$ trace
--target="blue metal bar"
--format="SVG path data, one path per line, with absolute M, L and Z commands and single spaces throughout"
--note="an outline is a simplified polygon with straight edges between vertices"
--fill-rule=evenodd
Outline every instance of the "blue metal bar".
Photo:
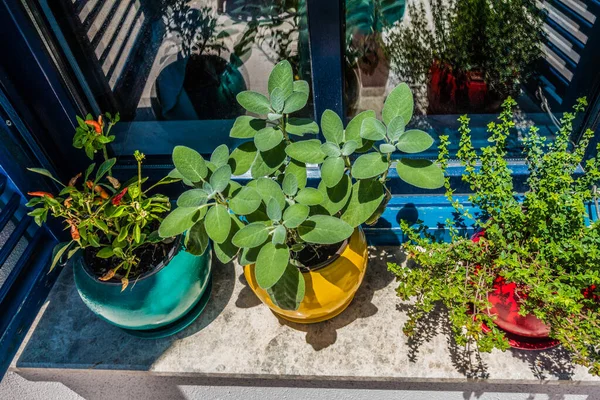
M 39 309 L 45 300 L 53 284 L 62 268 L 56 268 L 51 272 L 47 272 L 48 262 L 56 242 L 45 229 L 39 229 L 32 239 L 28 247 L 19 260 L 16 266 L 22 273 L 0 305 L 1 312 L 0 317 L 0 379 L 5 373 L 27 332 L 29 327 L 37 315 Z
M 0 212 L 0 231 L 2 231 L 6 225 L 10 220 L 12 218 L 18 207 L 20 202 L 20 196 L 14 193 L 13 195 L 5 207 Z
M 0 267 L 4 264 L 23 236 L 27 229 L 30 225 L 32 221 L 31 217 L 26 216 L 21 219 L 7 240 L 1 248 L 0 246 Z M 10 281 L 11 277 L 9 276 L 8 280 L 0 288 L 0 302 L 3 297 L 3 293 L 8 286 L 9 288 L 12 283 Z M 16 275 L 19 271 L 14 268 L 10 275 L 15 277 L 11 278 L 16 280 Z
M 344 8 L 345 2 L 340 0 L 307 0 L 307 6 L 309 33 L 309 41 L 311 60 L 313 90 L 315 113 L 315 120 L 319 121 L 322 114 L 326 109 L 331 109 L 341 116 L 345 116 L 345 109 L 343 101 L 344 38 L 343 30 L 344 24 Z

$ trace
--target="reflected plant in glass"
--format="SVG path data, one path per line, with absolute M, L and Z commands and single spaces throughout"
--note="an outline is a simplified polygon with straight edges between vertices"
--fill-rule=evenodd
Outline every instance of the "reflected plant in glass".
M 185 232 L 188 251 L 198 255 L 205 251 L 212 239 L 216 256 L 225 264 L 237 256 L 242 265 L 254 264 L 258 285 L 267 291 L 275 304 L 284 309 L 296 309 L 304 297 L 305 284 L 301 271 L 303 260 L 314 260 L 327 253 L 327 249 L 348 239 L 360 224 L 376 222 L 383 211 L 390 192 L 386 186 L 394 152 L 413 154 L 427 150 L 435 141 L 426 132 L 406 128 L 413 114 L 412 93 L 406 84 L 401 84 L 391 92 L 384 105 L 382 120 L 377 119 L 374 111 L 365 111 L 356 116 L 345 128 L 341 119 L 334 111 L 326 110 L 321 117 L 320 126 L 310 119 L 293 116 L 306 105 L 309 95 L 309 86 L 306 81 L 294 80 L 291 64 L 285 60 L 275 66 L 268 79 L 268 97 L 254 91 L 244 91 L 237 96 L 238 103 L 251 114 L 238 117 L 229 133 L 232 138 L 247 140 L 231 152 L 225 144 L 217 147 L 208 160 L 192 149 L 178 145 L 173 152 L 174 169 L 169 176 L 182 180 L 190 188 L 177 199 L 178 207 L 165 218 L 158 232 L 165 239 Z M 396 168 L 399 178 L 412 185 L 428 189 L 441 187 L 444 182 L 442 170 L 433 162 L 402 157 L 397 160 Z M 308 184 L 309 166 L 320 169 L 320 179 L 313 185 Z M 231 178 L 246 173 L 252 179 L 242 186 Z M 325 141 L 310 137 L 322 131 Z
M 534 76 L 536 63 L 542 55 L 542 41 L 545 36 L 542 27 L 545 15 L 532 0 L 512 0 L 497 2 L 486 0 L 432 0 L 412 3 L 408 7 L 408 20 L 406 24 L 399 24 L 390 30 L 386 41 L 393 67 L 399 77 L 416 86 L 427 87 L 430 113 L 455 113 L 477 111 L 496 111 L 507 96 L 518 97 L 522 83 Z

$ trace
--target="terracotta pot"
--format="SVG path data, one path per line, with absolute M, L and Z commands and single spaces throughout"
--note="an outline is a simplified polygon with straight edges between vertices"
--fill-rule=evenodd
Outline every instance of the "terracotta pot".
M 488 300 L 493 306 L 487 311 L 490 316 L 496 316 L 494 321 L 498 327 L 510 333 L 526 337 L 537 338 L 548 338 L 551 329 L 539 319 L 532 314 L 524 316 L 519 315 L 520 306 L 518 299 L 524 296 L 523 294 L 518 294 L 517 287 L 514 282 L 506 282 L 504 278 L 499 276 L 494 283 L 494 291 L 488 295 Z M 472 242 L 478 242 L 485 233 L 485 231 L 481 231 L 472 236 Z
M 368 250 L 365 235 L 361 228 L 357 228 L 346 244 L 341 250 L 338 257 L 332 258 L 330 262 L 323 266 L 303 273 L 306 287 L 305 296 L 297 310 L 284 310 L 274 304 L 265 290 L 259 287 L 256 281 L 254 264 L 244 266 L 244 275 L 251 289 L 264 304 L 281 317 L 292 322 L 301 323 L 315 323 L 330 319 L 338 315 L 348 307 L 361 284 L 367 267 L 368 259 Z

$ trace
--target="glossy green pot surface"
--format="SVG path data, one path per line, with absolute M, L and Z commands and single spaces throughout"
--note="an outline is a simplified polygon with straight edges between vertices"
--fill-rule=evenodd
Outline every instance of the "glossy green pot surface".
M 195 256 L 185 251 L 182 244 L 172 250 L 165 260 L 150 273 L 136 280 L 132 279 L 125 291 L 121 292 L 121 282 L 102 282 L 97 277 L 92 275 L 81 252 L 74 258 L 73 269 L 77 289 L 84 303 L 99 317 L 112 324 L 128 330 L 154 330 L 171 324 L 183 317 L 195 307 L 203 295 L 210 290 L 211 254 L 210 247 L 202 256 Z

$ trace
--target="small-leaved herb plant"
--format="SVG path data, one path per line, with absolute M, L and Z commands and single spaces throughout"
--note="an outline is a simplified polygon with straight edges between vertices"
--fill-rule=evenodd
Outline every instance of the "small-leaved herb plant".
M 237 118 L 230 132 L 230 137 L 247 140 L 231 152 L 225 145 L 218 146 L 207 161 L 193 149 L 177 145 L 173 152 L 174 169 L 170 175 L 181 180 L 191 188 L 177 199 L 177 208 L 164 219 L 159 230 L 161 237 L 169 237 L 186 232 L 187 251 L 198 254 L 205 252 L 211 238 L 217 258 L 226 263 L 238 255 L 240 264 L 255 264 L 257 284 L 267 291 L 275 304 L 286 309 L 297 309 L 304 296 L 305 284 L 297 254 L 306 249 L 318 253 L 322 247 L 340 243 L 349 238 L 357 227 L 367 221 L 375 222 L 389 194 L 386 183 L 394 152 L 418 153 L 430 147 L 434 141 L 427 133 L 417 130 L 404 130 L 412 118 L 413 102 L 411 91 L 406 84 L 400 85 L 390 93 L 383 109 L 383 121 L 376 119 L 374 111 L 365 111 L 356 116 L 345 129 L 339 115 L 327 109 L 321 117 L 321 129 L 325 142 L 313 137 L 319 133 L 319 126 L 313 120 L 291 116 L 306 105 L 310 88 L 306 81 L 294 80 L 291 64 L 284 60 L 275 66 L 268 79 L 269 97 L 253 91 L 238 93 L 237 100 L 251 115 L 244 115 Z M 431 161 L 400 158 L 396 167 L 400 178 L 409 183 L 424 188 L 440 188 L 444 182 L 442 170 Z M 307 165 L 319 166 L 321 178 L 316 187 L 307 186 Z M 242 186 L 231 178 L 248 173 L 253 178 Z
M 389 264 L 389 269 L 397 275 L 399 284 L 397 292 L 402 299 L 417 301 L 403 332 L 410 336 L 419 335 L 416 324 L 432 312 L 436 303 L 441 302 L 448 308 L 450 321 L 457 343 L 465 345 L 473 343 L 479 350 L 487 352 L 495 348 L 506 350 L 509 345 L 504 333 L 494 324 L 494 316 L 487 314 L 491 305 L 488 300 L 497 277 L 516 284 L 521 315 L 533 314 L 551 328 L 550 335 L 572 353 L 574 361 L 587 367 L 593 375 L 600 373 L 600 273 L 600 225 L 590 220 L 596 195 L 595 186 L 600 179 L 600 162 L 597 156 L 583 162 L 585 152 L 593 135 L 591 130 L 586 131 L 577 145 L 571 148 L 570 142 L 575 116 L 586 107 L 586 99 L 580 99 L 571 113 L 565 113 L 555 140 L 550 143 L 533 126 L 524 140 L 524 154 L 529 170 L 528 191 L 521 195 L 514 190 L 510 167 L 506 160 L 506 141 L 514 125 L 512 110 L 516 102 L 510 98 L 505 101 L 499 121 L 490 123 L 488 127 L 490 145 L 482 149 L 479 157 L 472 145 L 468 116 L 460 117 L 460 145 L 458 157 L 465 169 L 462 178 L 474 193 L 467 197 L 473 208 L 464 206 L 453 196 L 454 192 L 446 178 L 446 196 L 455 208 L 460 224 L 452 220 L 446 221 L 452 242 L 437 241 L 422 225 L 417 228 L 402 222 L 402 228 L 409 240 L 405 245 L 409 258 L 416 261 L 416 266 Z M 448 164 L 448 137 L 441 137 L 439 161 L 445 169 Z M 470 220 L 484 235 L 475 243 L 464 231 Z M 490 333 L 483 333 L 482 322 L 492 329 Z
M 168 197 L 158 194 L 148 196 L 149 191 L 159 185 L 177 181 L 178 179 L 167 177 L 144 189 L 143 184 L 148 178 L 142 178 L 142 162 L 145 156 L 137 150 L 133 155 L 137 162 L 138 174 L 123 184 L 112 176 L 112 169 L 116 162 L 116 158 L 108 158 L 106 147 L 114 138 L 109 131 L 119 119 L 118 113 L 114 118 L 107 114 L 95 120 L 89 115 L 84 119 L 77 117 L 78 125 L 73 141 L 74 148 L 84 148 L 89 158 L 93 160 L 96 152 L 102 152 L 104 161 L 96 169 L 96 163 L 92 163 L 84 172 L 76 175 L 65 185 L 53 176 L 49 171 L 39 168 L 29 168 L 29 170 L 46 176 L 57 182 L 61 189 L 57 196 L 48 192 L 37 191 L 27 193 L 33 197 L 26 205 L 34 208 L 29 214 L 39 226 L 46 221 L 49 215 L 64 220 L 66 229 L 70 230 L 71 241 L 58 244 L 54 250 L 50 270 L 62 259 L 69 259 L 81 249 L 94 248 L 95 257 L 110 260 L 111 266 L 99 279 L 105 281 L 117 279 L 121 281 L 123 290 L 127 287 L 130 279 L 138 277 L 144 269 L 138 267 L 140 250 L 145 247 L 154 245 L 164 240 L 158 235 L 157 229 L 164 216 L 171 209 Z M 110 121 L 105 125 L 104 120 Z

